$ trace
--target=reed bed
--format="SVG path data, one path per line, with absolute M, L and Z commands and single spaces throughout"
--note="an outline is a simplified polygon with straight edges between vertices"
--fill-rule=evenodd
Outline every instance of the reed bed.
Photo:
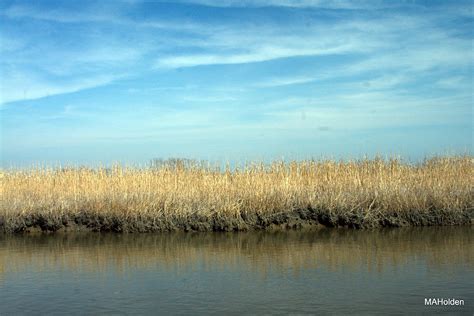
M 474 160 L 471 156 L 432 158 L 418 164 L 409 164 L 397 159 L 384 160 L 379 158 L 353 161 L 322 161 L 276 162 L 269 165 L 251 164 L 240 170 L 179 163 L 151 168 L 136 168 L 117 166 L 110 168 L 34 168 L 26 170 L 2 170 L 0 176 L 1 183 L 0 226 L 4 232 L 17 232 L 38 229 L 45 231 L 89 229 L 97 231 L 138 232 L 171 230 L 224 231 L 257 229 L 332 226 L 345 226 L 359 228 L 382 226 L 407 226 L 472 224 L 474 208 L 473 166 Z

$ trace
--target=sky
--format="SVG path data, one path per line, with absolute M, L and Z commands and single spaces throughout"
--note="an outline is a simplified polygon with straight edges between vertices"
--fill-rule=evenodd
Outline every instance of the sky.
M 117 162 L 145 164 L 152 158 L 178 157 L 202 160 L 234 162 L 289 159 L 355 159 L 377 155 L 414 160 L 436 155 L 473 153 L 473 5 L 471 1 L 440 1 L 248 0 L 222 0 L 142 1 L 138 0 L 68 1 L 18 1 L 0 0 L 0 73 L 1 167 L 37 164 L 93 164 Z

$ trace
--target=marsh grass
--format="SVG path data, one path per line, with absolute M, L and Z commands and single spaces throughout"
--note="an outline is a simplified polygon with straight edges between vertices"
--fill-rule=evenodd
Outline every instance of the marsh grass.
M 473 170 L 474 162 L 471 156 L 431 158 L 419 164 L 408 164 L 396 159 L 384 160 L 380 158 L 345 162 L 327 161 L 276 162 L 270 165 L 252 164 L 240 169 L 231 169 L 179 163 L 152 168 L 134 168 L 118 166 L 111 168 L 36 168 L 25 170 L 1 170 L 1 184 L 0 225 L 7 232 L 28 230 L 35 227 L 49 231 L 82 226 L 92 230 L 133 231 L 186 230 L 242 230 L 275 227 L 301 227 L 307 225 L 322 224 L 326 226 L 370 227 L 383 226 L 472 224 L 474 204 Z

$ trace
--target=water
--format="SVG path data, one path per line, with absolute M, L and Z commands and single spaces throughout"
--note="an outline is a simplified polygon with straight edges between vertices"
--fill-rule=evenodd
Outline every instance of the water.
M 464 313 L 470 315 L 474 312 L 474 240 L 471 227 L 446 227 L 448 228 L 388 229 L 365 231 L 330 229 L 310 232 L 246 233 L 198 233 L 136 234 L 122 235 L 89 233 L 44 235 L 0 236 L 0 314 L 157 314 L 197 314 L 201 313 L 260 314 L 322 314 L 422 312 L 427 313 Z M 433 297 L 464 299 L 465 306 L 424 306 L 424 299 Z

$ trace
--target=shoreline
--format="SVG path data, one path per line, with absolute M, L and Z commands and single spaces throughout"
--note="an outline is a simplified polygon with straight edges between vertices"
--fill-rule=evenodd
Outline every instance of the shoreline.
M 216 214 L 212 216 L 195 215 L 188 218 L 178 216 L 174 217 L 143 217 L 126 218 L 118 215 L 103 215 L 84 212 L 77 214 L 64 215 L 58 216 L 54 214 L 31 214 L 10 219 L 0 218 L 0 234 L 42 232 L 46 233 L 65 232 L 103 232 L 128 233 L 177 232 L 223 232 L 256 231 L 303 230 L 311 230 L 323 228 L 337 228 L 360 229 L 405 227 L 440 226 L 466 226 L 474 224 L 474 210 L 466 210 L 457 212 L 438 210 L 411 212 L 378 212 L 369 216 L 365 210 L 350 213 L 344 212 L 327 212 L 310 209 L 306 209 L 265 215 L 256 214 L 231 218 L 226 218 Z
M 243 169 L 232 170 L 180 163 L 152 168 L 141 169 L 118 166 L 111 168 L 43 168 L 24 170 L 0 170 L 0 232 L 44 231 L 48 232 L 74 230 L 125 232 L 193 231 L 236 231 L 315 228 L 322 227 L 343 227 L 359 229 L 381 227 L 471 225 L 474 221 L 474 158 L 470 156 L 455 157 L 436 157 L 415 165 L 394 159 L 386 160 L 379 159 L 352 161 L 308 161 L 276 162 L 270 165 L 251 164 Z

